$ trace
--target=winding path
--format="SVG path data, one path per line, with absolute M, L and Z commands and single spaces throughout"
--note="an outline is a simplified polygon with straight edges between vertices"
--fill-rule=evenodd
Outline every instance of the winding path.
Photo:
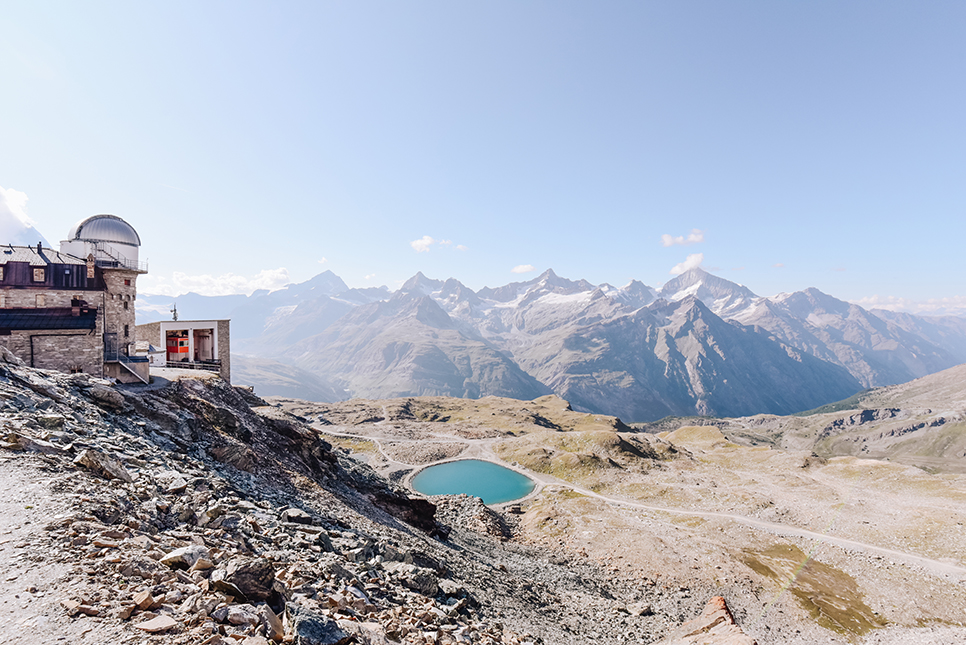
M 585 496 L 598 499 L 609 505 L 677 515 L 730 520 L 778 535 L 791 536 L 814 540 L 841 548 L 884 557 L 923 569 L 941 577 L 950 578 L 958 582 L 966 582 L 966 567 L 854 540 L 733 513 L 662 507 L 604 495 L 550 476 L 531 472 L 504 462 L 490 448 L 500 438 L 480 439 L 467 439 L 460 437 L 451 437 L 444 440 L 417 440 L 423 443 L 465 443 L 468 449 L 458 456 L 421 464 L 411 464 L 394 459 L 387 454 L 378 438 L 371 436 L 332 431 L 314 424 L 314 428 L 322 433 L 341 437 L 371 441 L 375 444 L 383 458 L 389 463 L 417 470 L 438 464 L 471 457 L 488 461 L 524 474 L 538 483 L 527 498 L 537 495 L 545 488 L 554 487 L 565 488 Z M 398 442 L 417 441 L 413 439 L 393 439 Z M 384 419 L 375 425 L 385 424 L 387 417 L 384 410 Z

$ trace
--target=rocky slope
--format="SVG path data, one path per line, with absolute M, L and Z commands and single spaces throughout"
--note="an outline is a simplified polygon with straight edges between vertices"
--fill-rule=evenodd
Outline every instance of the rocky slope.
M 701 598 L 682 596 L 610 574 L 600 563 L 572 553 L 509 539 L 515 520 L 497 515 L 468 498 L 440 498 L 436 504 L 409 495 L 339 448 L 334 448 L 300 419 L 212 376 L 123 389 L 87 375 L 67 375 L 28 369 L 6 354 L 0 362 L 0 511 L 0 556 L 7 563 L 0 586 L 0 643 L 72 642 L 141 644 L 152 633 L 151 642 L 262 645 L 269 643 L 620 643 L 629 635 L 649 643 L 700 610 Z

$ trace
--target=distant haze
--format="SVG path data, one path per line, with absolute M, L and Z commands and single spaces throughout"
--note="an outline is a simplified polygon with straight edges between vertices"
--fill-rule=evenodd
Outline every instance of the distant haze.
M 432 395 L 478 398 L 491 395 L 528 400 L 555 392 L 579 410 L 618 415 L 628 421 L 651 421 L 668 415 L 735 416 L 763 413 L 786 414 L 814 408 L 848 397 L 865 388 L 904 382 L 966 361 L 966 318 L 917 316 L 862 308 L 813 288 L 768 297 L 698 268 L 689 268 L 656 290 L 636 280 L 621 287 L 564 278 L 549 270 L 529 280 L 474 291 L 453 278 L 439 280 L 417 273 L 394 292 L 384 288 L 350 289 L 340 277 L 328 270 L 305 282 L 255 294 L 212 297 L 191 294 L 178 298 L 180 312 L 186 318 L 232 318 L 232 354 L 238 356 L 235 382 L 257 385 L 266 393 L 333 401 L 354 397 L 381 398 Z M 167 318 L 170 297 L 142 296 L 138 302 L 140 320 Z

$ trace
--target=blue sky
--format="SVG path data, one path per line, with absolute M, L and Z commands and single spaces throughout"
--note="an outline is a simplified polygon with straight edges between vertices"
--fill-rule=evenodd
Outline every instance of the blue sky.
M 659 287 L 674 267 L 689 261 L 765 295 L 813 286 L 844 299 L 909 305 L 943 297 L 966 305 L 966 254 L 962 253 L 966 212 L 966 2 L 554 2 L 384 2 L 190 3 L 6 2 L 0 15 L 0 185 L 55 245 L 75 222 L 94 213 L 116 213 L 138 228 L 151 272 L 139 282 L 143 291 L 242 291 L 306 279 L 329 268 L 352 286 L 396 286 L 419 270 L 435 278 L 455 277 L 474 289 L 525 279 L 549 267 L 566 277 L 621 285 L 634 278 Z

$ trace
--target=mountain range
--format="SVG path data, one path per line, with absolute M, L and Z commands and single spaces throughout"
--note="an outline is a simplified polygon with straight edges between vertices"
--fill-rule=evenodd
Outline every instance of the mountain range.
M 473 291 L 455 279 L 435 280 L 418 273 L 394 293 L 385 288 L 351 289 L 331 271 L 272 292 L 212 298 L 191 294 L 177 298 L 179 312 L 186 318 L 232 318 L 232 352 L 246 357 L 232 380 L 256 382 L 262 395 L 296 395 L 285 383 L 311 383 L 315 398 L 386 397 L 437 395 L 477 398 L 490 395 L 527 399 L 553 392 L 566 399 L 578 410 L 617 415 L 628 421 L 648 421 L 671 415 L 743 416 L 760 413 L 789 414 L 840 400 L 867 388 L 901 383 L 966 362 L 966 318 L 928 317 L 864 309 L 813 289 L 760 298 L 748 288 L 695 268 L 654 289 L 635 280 L 622 287 L 566 279 L 549 270 L 532 280 Z M 171 297 L 141 296 L 138 321 L 161 320 L 172 302 Z

